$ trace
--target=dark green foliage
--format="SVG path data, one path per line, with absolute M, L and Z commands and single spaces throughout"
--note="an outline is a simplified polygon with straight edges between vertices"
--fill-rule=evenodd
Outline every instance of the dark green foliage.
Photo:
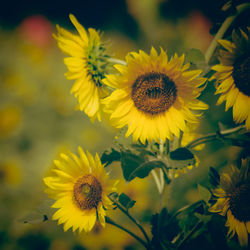
M 119 151 L 113 148 L 110 149 L 105 151 L 104 152 L 101 157 L 101 162 L 107 166 L 111 164 L 112 162 L 116 161 L 120 161 L 121 155 Z
M 210 168 L 209 173 L 209 177 L 210 183 L 213 187 L 217 187 L 219 185 L 220 181 L 220 176 L 215 168 L 211 167 Z
M 131 199 L 130 197 L 123 193 L 121 195 L 120 193 L 118 200 L 121 205 L 127 209 L 127 210 L 131 208 L 135 205 L 136 201 Z
M 155 250 L 175 249 L 173 244 L 171 242 L 178 234 L 180 229 L 178 225 L 178 223 L 175 217 L 171 216 L 168 212 L 166 208 L 163 208 L 160 213 L 158 213 L 152 216 L 152 220 L 151 221 L 152 227 L 151 231 L 153 236 L 152 239 L 152 248 Z

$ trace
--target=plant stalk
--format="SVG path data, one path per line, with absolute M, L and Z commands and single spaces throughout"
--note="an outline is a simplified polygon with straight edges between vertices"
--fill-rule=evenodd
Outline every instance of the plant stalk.
M 211 133 L 204 136 L 198 138 L 194 140 L 185 146 L 188 148 L 192 148 L 201 144 L 215 140 L 221 139 L 223 135 L 224 136 L 229 135 L 240 131 L 241 130 L 245 128 L 245 125 L 240 125 L 240 126 L 233 128 L 232 128 L 225 130 L 219 131 L 215 133 Z
M 217 33 L 211 43 L 205 54 L 205 60 L 208 64 L 218 44 L 218 40 L 222 38 L 227 30 L 238 16 L 244 11 L 250 8 L 250 4 L 248 3 L 243 3 L 245 4 L 238 5 L 236 8 L 237 12 L 235 15 L 227 17 Z
M 137 226 L 140 230 L 144 236 L 146 240 L 148 245 L 150 244 L 150 240 L 147 234 L 144 229 L 136 219 L 130 215 L 130 213 L 124 208 L 115 200 L 111 199 L 117 207 L 122 212 Z
M 126 228 L 120 225 L 115 222 L 110 218 L 106 216 L 105 218 L 106 222 L 107 223 L 116 227 L 127 233 L 137 240 L 139 242 L 147 249 L 148 249 L 147 243 L 138 236 L 136 235 L 132 232 Z

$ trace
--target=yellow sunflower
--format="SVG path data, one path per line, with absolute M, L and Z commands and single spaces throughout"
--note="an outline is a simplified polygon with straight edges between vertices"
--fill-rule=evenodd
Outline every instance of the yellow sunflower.
M 83 229 L 87 232 L 92 229 L 96 222 L 97 218 L 102 226 L 105 227 L 105 217 L 106 213 L 105 209 L 110 208 L 112 204 L 108 197 L 109 193 L 116 191 L 116 186 L 117 181 L 111 180 L 108 179 L 108 174 L 106 173 L 98 155 L 96 154 L 95 159 L 87 150 L 86 155 L 80 146 L 78 149 L 80 157 L 78 157 L 74 154 L 70 152 L 70 156 L 61 153 L 61 160 L 55 160 L 49 176 L 44 178 L 44 182 L 48 187 L 45 191 L 51 198 L 57 201 L 51 206 L 58 209 L 54 214 L 52 218 L 54 220 L 58 220 L 58 224 L 64 223 L 64 231 L 66 231 L 72 227 L 74 232 L 79 229 L 80 233 Z
M 101 41 L 99 34 L 95 29 L 89 28 L 88 33 L 72 14 L 70 14 L 69 18 L 76 28 L 79 34 L 80 35 L 75 35 L 64 29 L 58 26 L 57 25 L 58 34 L 54 36 L 58 43 L 59 48 L 65 53 L 71 56 L 65 58 L 64 62 L 68 69 L 68 71 L 65 75 L 68 80 L 74 79 L 75 81 L 70 93 L 74 93 L 79 103 L 79 109 L 87 114 L 91 118 L 95 119 L 97 117 L 100 121 L 100 99 L 107 95 L 107 90 L 101 82 L 102 78 L 103 78 L 109 64 L 107 60 L 108 56 L 105 51 L 104 45 Z
M 0 162 L 0 184 L 4 183 L 4 184 L 6 183 L 10 185 L 17 185 L 20 183 L 21 179 L 21 171 L 19 165 L 15 163 L 11 162 Z
M 218 105 L 225 101 L 227 102 L 225 108 L 226 112 L 230 107 L 233 107 L 233 117 L 236 123 L 241 123 L 245 121 L 246 128 L 249 129 L 250 127 L 250 88 L 249 84 L 250 80 L 250 48 L 249 35 L 244 32 L 240 30 L 241 35 L 237 35 L 234 31 L 232 38 L 233 42 L 226 40 L 219 40 L 219 42 L 226 50 L 220 50 L 220 64 L 213 66 L 212 69 L 216 71 L 215 75 L 211 78 L 217 79 L 216 86 L 216 90 L 215 94 L 221 94 L 216 104 Z
M 116 89 L 111 95 L 103 100 L 105 106 L 106 112 L 110 112 L 111 124 L 118 128 L 128 125 L 126 136 L 133 134 L 134 141 L 140 140 L 143 144 L 146 141 L 172 139 L 172 135 L 179 137 L 180 130 L 185 130 L 186 126 L 186 122 L 196 123 L 200 115 L 191 111 L 194 110 L 201 110 L 209 108 L 206 104 L 198 100 L 197 98 L 202 90 L 201 86 L 207 79 L 197 77 L 201 74 L 201 70 L 185 71 L 189 68 L 189 64 L 184 64 L 184 55 L 179 58 L 176 54 L 169 61 L 166 53 L 161 49 L 159 56 L 153 47 L 149 55 L 142 51 L 129 53 L 126 57 L 127 66 L 119 65 L 114 66 L 120 73 L 107 75 L 103 82 L 107 85 Z
M 250 201 L 249 197 L 250 189 L 250 180 L 247 171 L 242 170 L 249 168 L 249 162 L 244 162 L 245 168 L 241 166 L 241 172 L 237 167 L 232 167 L 232 171 L 231 175 L 223 173 L 220 178 L 220 184 L 218 188 L 212 191 L 216 199 L 216 203 L 208 211 L 218 213 L 223 216 L 227 215 L 227 220 L 226 225 L 229 229 L 228 236 L 232 237 L 236 234 L 238 235 L 238 239 L 241 246 L 248 246 L 248 233 L 250 233 Z

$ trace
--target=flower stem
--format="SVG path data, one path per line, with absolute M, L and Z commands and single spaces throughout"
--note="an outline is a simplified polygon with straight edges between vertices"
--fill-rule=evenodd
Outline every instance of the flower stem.
M 146 240 L 148 245 L 150 244 L 150 241 L 148 236 L 144 229 L 136 219 L 130 215 L 130 213 L 119 204 L 115 199 L 111 199 L 117 207 L 122 212 L 137 226 L 140 230 L 144 236 Z
M 204 222 L 198 221 L 192 229 L 192 231 L 191 229 L 188 233 L 180 243 L 179 242 L 178 248 L 180 248 L 180 246 L 184 244 L 184 241 L 185 243 L 188 239 L 189 238 L 190 238 L 195 231 L 199 226 L 202 226 L 200 225 Z
M 151 173 L 153 177 L 156 184 L 157 188 L 159 192 L 160 194 L 162 189 L 161 186 L 162 188 L 162 186 L 159 178 L 154 168 L 152 171 L 151 169 Z
M 227 30 L 238 16 L 244 11 L 250 8 L 250 4 L 246 3 L 239 5 L 236 8 L 237 11 L 235 15 L 227 17 L 217 33 L 211 43 L 205 54 L 205 59 L 208 64 L 217 46 L 217 41 L 222 38 L 223 38 L 223 36 Z
M 147 250 L 148 248 L 147 243 L 138 236 L 136 235 L 132 232 L 126 228 L 120 225 L 115 222 L 110 218 L 106 216 L 105 218 L 106 222 L 107 223 L 116 227 L 122 230 L 130 235 L 143 245 Z
M 232 134 L 237 132 L 245 128 L 245 126 L 243 125 L 239 126 L 234 128 L 232 128 L 225 130 L 219 131 L 215 133 L 211 133 L 201 137 L 194 140 L 185 146 L 188 148 L 192 148 L 201 144 L 215 140 L 221 139 L 224 136 Z
M 115 64 L 121 64 L 126 66 L 128 64 L 124 61 L 116 58 L 109 58 L 108 61 Z

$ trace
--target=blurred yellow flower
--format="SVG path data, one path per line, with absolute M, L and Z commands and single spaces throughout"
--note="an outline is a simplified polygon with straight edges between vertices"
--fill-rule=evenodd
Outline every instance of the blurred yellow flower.
M 16 185 L 20 183 L 21 177 L 21 172 L 19 167 L 16 163 L 12 162 L 0 162 L 0 184 L 2 183 L 6 183 L 12 185 Z
M 111 226 L 113 225 L 109 225 L 103 229 L 100 225 L 96 224 L 96 225 L 91 232 L 92 233 L 86 234 L 82 234 L 79 236 L 83 247 L 89 250 L 98 250 L 102 249 L 117 250 L 122 250 L 124 249 L 131 244 L 135 243 L 135 242 L 131 236 L 126 234 L 126 233 L 121 231 L 115 227 Z
M 21 111 L 19 107 L 15 106 L 7 106 L 0 109 L 0 137 L 5 137 L 9 136 L 16 130 L 20 123 L 21 119 Z
M 167 53 L 162 50 L 159 56 L 153 47 L 149 56 L 143 51 L 129 53 L 126 57 L 127 66 L 121 65 L 114 65 L 120 74 L 115 74 L 107 75 L 103 82 L 107 85 L 116 89 L 111 95 L 103 100 L 107 112 L 110 113 L 111 124 L 115 127 L 120 128 L 128 125 L 126 136 L 133 134 L 133 141 L 140 140 L 143 144 L 146 141 L 172 139 L 172 135 L 179 137 L 180 131 L 184 131 L 186 127 L 186 122 L 197 123 L 199 115 L 192 112 L 192 110 L 203 110 L 209 108 L 206 104 L 198 100 L 197 98 L 202 90 L 201 86 L 207 79 L 197 77 L 201 74 L 201 70 L 185 71 L 189 68 L 189 64 L 183 65 L 184 61 L 184 55 L 179 58 L 176 54 L 168 61 Z
M 220 40 L 219 43 L 226 49 L 220 51 L 220 64 L 213 66 L 212 69 L 216 71 L 216 72 L 212 78 L 217 80 L 216 85 L 216 90 L 215 94 L 220 94 L 220 96 L 217 103 L 218 105 L 225 101 L 226 101 L 226 105 L 225 109 L 226 111 L 231 107 L 233 107 L 233 117 L 236 123 L 241 123 L 245 121 L 246 128 L 249 129 L 250 127 L 250 89 L 249 85 L 250 79 L 250 46 L 249 35 L 242 31 L 240 35 L 233 33 L 233 42 L 226 40 Z
M 103 166 L 100 161 L 99 156 L 96 154 L 95 158 L 87 151 L 86 155 L 80 146 L 78 149 L 80 157 L 78 157 L 74 154 L 70 152 L 70 156 L 61 153 L 61 160 L 55 160 L 49 176 L 44 178 L 44 182 L 49 187 L 44 191 L 52 198 L 57 201 L 51 206 L 54 208 L 59 208 L 52 218 L 54 220 L 58 220 L 58 224 L 64 223 L 64 231 L 66 231 L 72 227 L 74 232 L 79 229 L 80 233 L 83 229 L 87 232 L 92 229 L 98 219 L 103 228 L 105 225 L 105 217 L 106 213 L 105 209 L 109 208 L 113 205 L 107 195 L 112 192 L 116 191 L 116 186 L 117 181 L 109 180 L 108 175 L 105 171 Z
M 69 18 L 76 28 L 79 34 L 80 35 L 75 35 L 62 28 L 57 25 L 58 33 L 59 34 L 54 36 L 58 43 L 59 48 L 65 53 L 71 56 L 65 58 L 64 61 L 69 71 L 65 74 L 67 79 L 74 79 L 76 80 L 71 90 L 71 93 L 75 93 L 75 96 L 78 100 L 80 110 L 85 112 L 90 118 L 94 119 L 96 118 L 101 119 L 100 112 L 100 98 L 102 98 L 108 94 L 106 87 L 102 84 L 102 80 L 109 64 L 107 60 L 108 56 L 98 33 L 95 29 L 89 28 L 87 33 L 83 26 L 82 26 L 72 14 L 70 14 Z
M 250 202 L 249 198 L 250 188 L 250 180 L 247 172 L 249 167 L 249 161 L 244 161 L 242 165 L 241 170 L 233 166 L 231 174 L 223 173 L 220 177 L 220 183 L 219 187 L 212 191 L 216 198 L 216 202 L 208 211 L 218 213 L 223 216 L 227 215 L 227 220 L 226 225 L 229 229 L 228 235 L 233 237 L 236 231 L 241 246 L 248 246 L 248 235 L 250 232 Z

